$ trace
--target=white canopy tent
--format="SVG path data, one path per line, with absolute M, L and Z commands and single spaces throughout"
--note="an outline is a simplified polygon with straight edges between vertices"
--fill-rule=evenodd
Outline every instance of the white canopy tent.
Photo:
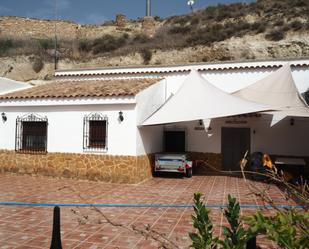
M 238 97 L 233 96 L 221 90 L 214 86 L 205 79 L 196 71 L 192 70 L 185 80 L 180 88 L 175 95 L 170 98 L 155 112 L 142 123 L 142 126 L 164 124 L 189 121 L 209 119 L 258 112 L 265 111 L 270 109 L 267 105 L 255 103 L 250 101 L 244 100 Z
M 276 110 L 273 112 L 268 112 L 266 113 L 271 114 L 282 119 L 287 116 L 309 117 L 309 109 L 306 103 L 302 97 L 299 93 L 292 76 L 290 66 L 287 64 L 275 72 L 264 78 L 244 88 L 232 93 L 232 95 L 242 98 L 246 100 L 264 104 L 270 106 L 272 110 Z
M 3 94 L 14 91 L 28 88 L 33 87 L 30 84 L 23 82 L 16 81 L 9 79 L 1 77 L 0 78 L 0 94 Z

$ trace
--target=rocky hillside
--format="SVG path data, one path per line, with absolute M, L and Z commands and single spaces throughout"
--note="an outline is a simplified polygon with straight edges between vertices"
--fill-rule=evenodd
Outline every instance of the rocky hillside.
M 87 67 L 122 66 L 148 64 L 153 65 L 238 60 L 246 60 L 280 58 L 302 58 L 309 57 L 309 0 L 259 0 L 248 5 L 241 3 L 226 5 L 211 6 L 183 16 L 175 16 L 162 20 L 158 17 L 154 17 L 153 24 L 148 27 L 142 25 L 143 20 L 125 20 L 121 14 L 115 22 L 108 22 L 101 25 L 79 25 L 73 22 L 40 20 L 11 17 L 0 17 L 0 75 L 18 80 L 27 81 L 41 79 L 50 79 L 54 71 L 53 61 L 55 52 L 54 45 L 54 31 L 56 26 L 58 42 L 56 54 L 59 69 L 67 69 Z

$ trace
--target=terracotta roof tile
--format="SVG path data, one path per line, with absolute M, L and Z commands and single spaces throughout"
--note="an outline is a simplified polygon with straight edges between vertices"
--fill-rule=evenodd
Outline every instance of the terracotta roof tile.
M 6 94 L 0 95 L 0 99 L 22 99 L 45 98 L 64 98 L 87 97 L 99 97 L 122 96 L 134 96 L 141 91 L 145 89 L 151 85 L 159 81 L 161 79 L 128 79 L 126 80 L 102 80 L 94 81 L 96 80 L 86 81 L 74 81 L 60 82 L 50 83 Z

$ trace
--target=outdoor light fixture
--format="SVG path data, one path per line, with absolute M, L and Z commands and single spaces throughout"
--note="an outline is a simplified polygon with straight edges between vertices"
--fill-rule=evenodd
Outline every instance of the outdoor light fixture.
M 119 111 L 119 117 L 118 118 L 121 123 L 124 119 L 123 114 L 123 112 L 121 111 Z
M 290 125 L 293 126 L 295 121 L 292 117 L 290 120 Z
M 203 120 L 201 119 L 198 121 L 199 125 L 199 126 L 203 126 Z
M 188 0 L 187 3 L 187 4 L 190 8 L 192 13 L 193 11 L 194 0 Z
M 7 121 L 7 117 L 5 113 L 3 111 L 1 115 L 3 122 L 6 122 Z

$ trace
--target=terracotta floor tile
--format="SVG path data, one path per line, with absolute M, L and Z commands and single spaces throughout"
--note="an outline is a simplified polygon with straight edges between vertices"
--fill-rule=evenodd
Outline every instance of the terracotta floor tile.
M 213 232 L 219 236 L 222 231 L 220 226 L 226 223 L 222 215 L 222 210 L 217 206 L 226 203 L 228 193 L 234 195 L 241 205 L 263 205 L 264 202 L 252 194 L 243 180 L 237 177 L 217 176 L 194 176 L 190 179 L 179 177 L 160 177 L 151 179 L 136 185 L 128 185 L 74 180 L 70 179 L 58 179 L 43 177 L 19 176 L 11 174 L 0 174 L 0 200 L 10 202 L 55 203 L 136 204 L 193 205 L 193 192 L 203 192 L 206 205 L 215 205 L 217 208 L 211 208 L 210 216 L 215 227 Z M 73 207 L 61 207 L 61 234 L 63 248 L 82 248 L 129 249 L 136 248 L 151 249 L 160 247 L 158 242 L 150 238 L 146 239 L 138 233 L 143 232 L 148 233 L 150 229 L 166 237 L 182 248 L 188 248 L 191 243 L 187 232 L 194 231 L 192 219 L 193 208 L 169 208 L 151 207 L 135 208 L 113 207 Z M 53 207 L 5 206 L 0 206 L 0 249 L 21 248 L 48 248 L 50 243 L 52 231 L 52 221 Z M 277 205 L 282 204 L 296 205 L 292 200 L 285 200 L 284 195 L 276 186 L 261 182 L 252 182 L 260 189 L 265 190 Z M 263 248 L 276 248 L 274 244 L 264 237 L 260 237 L 257 242 Z M 256 213 L 256 208 L 242 208 L 241 213 L 247 215 Z M 268 215 L 274 214 L 274 210 L 263 210 Z
M 49 236 L 38 236 L 33 239 L 28 241 L 23 245 L 37 247 L 41 247 L 48 248 L 50 246 L 51 242 L 51 237 Z

